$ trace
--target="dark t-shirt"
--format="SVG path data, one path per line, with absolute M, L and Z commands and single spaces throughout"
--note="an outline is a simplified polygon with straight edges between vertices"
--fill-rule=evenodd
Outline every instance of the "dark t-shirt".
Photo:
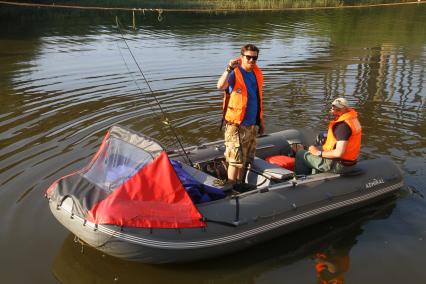
M 348 141 L 350 136 L 351 136 L 352 132 L 349 126 L 343 121 L 335 124 L 333 128 L 333 132 L 336 139 L 336 141 Z

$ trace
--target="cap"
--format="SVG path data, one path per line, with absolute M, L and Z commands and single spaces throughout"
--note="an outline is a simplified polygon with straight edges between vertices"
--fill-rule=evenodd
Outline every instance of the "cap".
M 340 109 L 349 107 L 348 101 L 344 98 L 339 98 L 335 99 L 332 103 L 332 106 L 334 106 Z

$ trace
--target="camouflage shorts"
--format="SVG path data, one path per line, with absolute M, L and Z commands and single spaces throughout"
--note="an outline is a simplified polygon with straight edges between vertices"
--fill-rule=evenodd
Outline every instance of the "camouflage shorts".
M 227 124 L 225 130 L 225 147 L 226 145 L 225 155 L 226 161 L 231 165 L 241 168 L 245 163 L 253 160 L 255 155 L 256 147 L 256 126 L 239 126 Z

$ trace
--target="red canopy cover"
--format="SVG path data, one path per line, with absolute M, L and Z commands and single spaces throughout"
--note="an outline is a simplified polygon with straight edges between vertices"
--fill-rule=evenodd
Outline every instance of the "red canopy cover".
M 55 182 L 47 191 L 47 197 L 59 204 L 67 197 L 72 197 L 74 205 L 75 214 L 95 224 L 108 224 L 126 227 L 161 228 L 182 228 L 203 227 L 207 225 L 201 221 L 202 216 L 197 209 L 178 177 L 165 151 L 158 142 L 150 138 L 115 125 L 110 130 L 106 136 L 100 148 L 88 166 L 73 174 L 64 177 Z
M 96 204 L 92 208 L 88 213 L 87 220 L 99 224 L 114 224 L 122 226 L 131 227 L 162 228 L 178 228 L 201 227 L 206 225 L 201 221 L 201 215 L 195 207 L 176 174 L 167 156 L 166 152 L 163 151 L 155 160 L 148 164 L 140 170 L 105 199 Z

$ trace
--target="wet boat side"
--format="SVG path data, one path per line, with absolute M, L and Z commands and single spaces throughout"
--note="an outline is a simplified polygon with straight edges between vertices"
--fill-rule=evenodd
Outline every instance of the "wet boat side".
M 85 242 L 109 254 L 122 258 L 150 263 L 181 262 L 215 256 L 239 250 L 323 220 L 372 203 L 395 193 L 402 185 L 402 179 L 398 168 L 388 160 L 378 159 L 358 163 L 365 173 L 355 176 L 343 177 L 333 174 L 325 174 L 312 176 L 296 181 L 288 181 L 272 185 L 267 188 L 242 194 L 238 197 L 239 211 L 238 219 L 236 196 L 197 206 L 199 211 L 208 219 L 225 223 L 207 222 L 207 228 L 185 229 L 157 229 L 121 228 L 114 226 L 92 224 L 76 216 L 72 216 L 72 205 L 67 200 L 59 207 L 52 202 L 50 204 L 53 213 L 60 222 Z

